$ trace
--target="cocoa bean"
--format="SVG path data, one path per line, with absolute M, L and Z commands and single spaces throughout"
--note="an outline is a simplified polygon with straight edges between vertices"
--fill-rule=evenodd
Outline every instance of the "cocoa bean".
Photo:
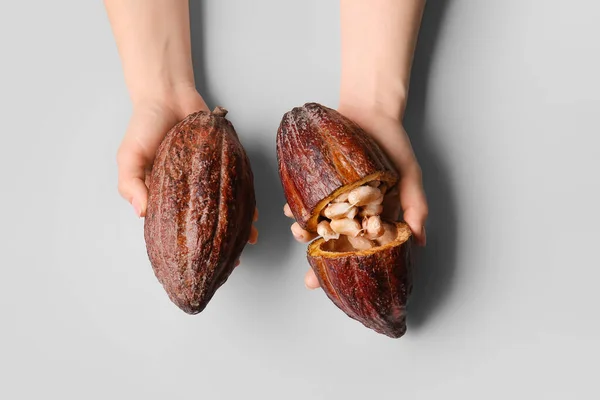
M 318 224 L 317 229 L 317 233 L 326 241 L 328 241 L 332 239 L 338 239 L 341 235 L 332 230 L 329 222 L 325 220 L 323 220 Z
M 358 215 L 362 217 L 368 217 L 372 216 L 379 215 L 383 212 L 383 208 L 382 204 L 369 204 L 365 206 L 360 208 Z
M 331 229 L 337 233 L 344 235 L 351 236 L 358 236 L 361 232 L 361 227 L 358 221 L 351 219 L 346 218 L 342 219 L 331 220 L 330 225 Z
M 368 186 L 361 186 L 354 189 L 349 193 L 348 198 L 348 202 L 356 206 L 362 206 L 373 203 L 377 202 L 381 196 L 380 204 L 382 202 L 383 198 L 381 191 L 377 188 L 372 187 Z
M 393 224 L 387 223 L 383 223 L 384 232 L 381 236 L 376 239 L 377 244 L 381 246 L 382 246 L 391 242 L 395 240 L 397 236 L 397 230 L 395 225 Z
M 348 218 L 352 219 L 358 211 L 356 207 L 349 203 L 331 203 L 323 210 L 322 214 L 327 218 L 332 219 Z
M 334 202 L 338 203 L 343 202 L 347 202 L 349 192 L 345 192 L 343 193 L 334 199 Z
M 371 248 L 375 247 L 375 244 L 368 239 L 362 236 L 352 237 L 353 236 L 348 236 L 348 240 L 350 243 L 355 249 L 360 251 L 365 250 L 371 249 Z
M 363 219 L 363 231 L 365 232 L 365 236 L 370 239 L 376 239 L 384 234 L 385 230 L 382 224 L 381 218 L 377 215 Z

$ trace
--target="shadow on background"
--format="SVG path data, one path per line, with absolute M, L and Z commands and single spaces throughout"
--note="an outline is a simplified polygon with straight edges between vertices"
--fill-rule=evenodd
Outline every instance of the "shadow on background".
M 288 264 L 288 255 L 291 248 L 293 237 L 290 231 L 292 220 L 283 215 L 283 206 L 286 202 L 279 177 L 277 163 L 274 155 L 275 149 L 271 152 L 264 148 L 255 146 L 251 147 L 247 146 L 246 150 L 250 159 L 255 179 L 255 188 L 257 203 L 259 210 L 259 220 L 256 225 L 259 232 L 259 243 L 255 246 L 247 246 L 242 257 L 251 260 L 253 265 L 257 265 L 261 268 L 280 268 L 282 264 Z M 275 137 L 273 132 L 273 142 Z
M 435 142 L 435 134 L 427 129 L 425 118 L 425 111 L 432 57 L 435 53 L 443 22 L 450 0 L 427 1 L 420 32 L 412 70 L 409 100 L 404 123 L 423 171 L 423 177 L 430 210 L 427 226 L 427 245 L 425 249 L 417 249 L 415 257 L 415 279 L 413 292 L 408 307 L 409 322 L 412 329 L 422 327 L 438 313 L 451 293 L 456 267 L 456 257 L 457 217 L 456 200 L 451 183 L 448 166 L 444 162 L 445 158 Z
M 259 211 L 259 220 L 256 224 L 259 231 L 259 243 L 255 246 L 246 246 L 241 261 L 249 260 L 260 268 L 268 267 L 273 268 L 279 268 L 286 259 L 291 247 L 293 237 L 290 231 L 291 221 L 283 215 L 283 207 L 285 200 L 279 178 L 274 146 L 275 140 L 275 132 L 274 130 L 272 151 L 270 146 L 256 146 L 250 147 L 246 140 L 245 147 L 253 169 L 256 197 Z M 218 103 L 218 99 L 210 90 L 205 71 L 205 44 L 206 36 L 204 30 L 204 2 L 193 0 L 190 4 L 190 15 L 193 61 L 196 86 L 211 110 Z M 246 134 L 243 126 L 235 126 L 241 137 L 254 137 Z

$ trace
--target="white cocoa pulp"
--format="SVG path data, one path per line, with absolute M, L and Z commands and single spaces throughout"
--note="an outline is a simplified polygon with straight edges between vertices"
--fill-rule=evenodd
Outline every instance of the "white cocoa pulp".
M 317 227 L 317 232 L 326 242 L 325 248 L 330 251 L 344 252 L 349 251 L 361 251 L 384 245 L 396 239 L 396 225 L 381 221 L 380 215 L 383 211 L 384 185 L 379 181 L 373 181 L 341 194 L 323 209 L 321 213 L 322 218 Z

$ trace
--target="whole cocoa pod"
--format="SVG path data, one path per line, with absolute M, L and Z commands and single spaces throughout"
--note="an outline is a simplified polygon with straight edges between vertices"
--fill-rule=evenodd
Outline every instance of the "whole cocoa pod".
M 212 112 L 197 112 L 188 116 L 169 131 L 158 149 L 152 170 L 149 185 L 149 197 L 144 231 L 147 250 L 155 275 L 173 302 L 186 313 L 195 314 L 203 310 L 216 291 L 228 278 L 249 238 L 255 207 L 255 197 L 251 165 L 232 125 L 225 117 L 227 110 L 218 107 Z
M 331 202 L 347 201 L 348 193 L 359 187 L 366 187 L 353 193 L 370 192 L 377 186 L 383 193 L 397 183 L 398 176 L 387 158 L 372 138 L 356 124 L 336 111 L 316 103 L 308 103 L 303 106 L 294 108 L 283 116 L 277 135 L 277 152 L 280 176 L 287 201 L 296 220 L 305 229 L 316 233 L 318 224 L 326 218 L 322 212 Z M 347 237 L 318 239 L 310 244 L 307 251 L 308 260 L 327 296 L 345 313 L 375 331 L 396 338 L 402 336 L 406 330 L 406 319 L 405 306 L 412 288 L 411 231 L 405 223 L 386 222 L 385 242 L 373 243 L 374 247 L 360 250 L 352 246 Z M 348 200 L 352 204 L 360 206 L 361 202 Z M 365 211 L 374 204 L 365 204 Z

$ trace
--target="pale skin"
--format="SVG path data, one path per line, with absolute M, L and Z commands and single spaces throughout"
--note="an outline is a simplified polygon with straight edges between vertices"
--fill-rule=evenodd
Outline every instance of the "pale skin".
M 425 0 L 340 0 L 342 58 L 339 112 L 357 123 L 378 142 L 400 174 L 399 186 L 386 197 L 384 214 L 389 218 L 397 218 L 400 213 L 413 232 L 418 244 L 426 245 L 425 222 L 429 211 L 422 183 L 421 170 L 402 122 L 406 105 L 411 66 Z M 136 214 L 141 217 L 145 216 L 148 194 L 146 179 L 151 168 L 155 152 L 168 130 L 187 115 L 198 110 L 208 111 L 207 105 L 195 87 L 191 54 L 188 0 L 104 0 L 121 58 L 126 82 L 133 105 L 133 114 L 117 155 L 120 194 L 131 203 Z M 296 222 L 290 227 L 296 240 L 307 243 L 316 236 L 303 230 Z M 318 280 L 310 268 L 305 277 L 305 285 L 312 290 L 319 287 Z M 253 226 L 249 243 L 255 243 L 259 234 Z M 287 216 L 292 217 L 288 205 L 283 210 Z

